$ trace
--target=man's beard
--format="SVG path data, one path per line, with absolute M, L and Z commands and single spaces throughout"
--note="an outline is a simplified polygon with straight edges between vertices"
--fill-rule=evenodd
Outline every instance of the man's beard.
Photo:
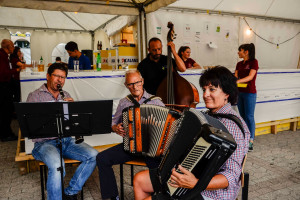
M 152 55 L 153 60 L 159 60 L 161 55 L 162 54 L 155 54 L 157 55 Z

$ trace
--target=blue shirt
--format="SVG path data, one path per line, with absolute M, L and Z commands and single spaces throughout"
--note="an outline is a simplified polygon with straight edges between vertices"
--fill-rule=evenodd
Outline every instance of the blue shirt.
M 91 63 L 88 57 L 86 56 L 82 53 L 80 57 L 78 58 L 80 59 L 76 59 L 72 57 L 69 57 L 68 65 L 68 69 L 74 69 L 74 65 L 73 61 L 75 60 L 79 60 L 79 69 L 82 70 L 90 70 L 91 68 Z

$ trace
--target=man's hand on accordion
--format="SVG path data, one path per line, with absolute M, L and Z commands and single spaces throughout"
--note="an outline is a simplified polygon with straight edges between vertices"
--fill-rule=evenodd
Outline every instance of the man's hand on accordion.
M 123 123 L 120 123 L 117 125 L 112 126 L 112 130 L 119 135 L 123 137 L 125 136 L 125 132 L 123 127 Z
M 176 172 L 175 168 L 173 168 L 171 177 L 171 181 L 169 183 L 170 186 L 177 188 L 179 187 L 192 189 L 197 184 L 198 180 L 192 173 L 184 168 L 180 165 L 178 165 L 179 170 L 183 173 L 182 174 L 177 172 Z

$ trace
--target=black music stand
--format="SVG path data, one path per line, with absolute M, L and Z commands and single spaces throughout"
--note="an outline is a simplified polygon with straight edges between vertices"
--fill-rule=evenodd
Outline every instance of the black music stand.
M 60 150 L 60 156 L 61 166 L 57 169 L 61 174 L 62 196 L 64 194 L 63 175 L 62 137 L 79 136 L 86 136 L 94 134 L 103 134 L 111 132 L 112 110 L 112 100 L 104 100 L 102 101 L 92 101 L 70 102 L 47 102 L 25 103 L 15 103 L 18 119 L 23 136 L 28 137 L 29 139 L 53 137 L 58 137 L 59 142 L 58 146 Z

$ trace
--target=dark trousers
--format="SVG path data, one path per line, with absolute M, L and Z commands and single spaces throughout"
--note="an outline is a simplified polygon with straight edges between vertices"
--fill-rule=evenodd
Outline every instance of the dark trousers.
M 11 80 L 11 84 L 13 95 L 13 102 L 20 102 L 21 98 L 20 82 L 20 80 L 13 79 Z
M 0 138 L 3 139 L 13 135 L 10 124 L 11 124 L 13 108 L 13 105 L 12 90 L 9 82 L 0 82 L 0 127 Z
M 137 157 L 128 153 L 124 151 L 123 146 L 123 144 L 120 144 L 99 153 L 96 158 L 98 169 L 99 171 L 100 187 L 102 198 L 103 199 L 114 197 L 118 196 L 118 190 L 116 181 L 114 173 L 112 166 L 117 164 L 121 164 L 137 158 Z M 160 159 L 149 158 L 145 158 L 145 162 L 146 162 L 148 168 L 152 169 L 153 168 L 157 168 L 160 162 Z

